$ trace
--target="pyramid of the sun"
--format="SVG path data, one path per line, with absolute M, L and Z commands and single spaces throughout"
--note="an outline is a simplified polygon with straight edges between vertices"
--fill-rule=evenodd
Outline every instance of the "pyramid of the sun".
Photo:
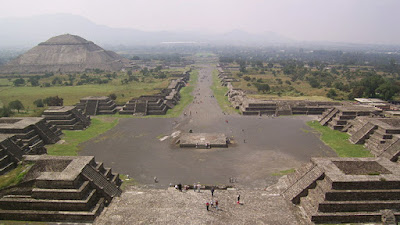
M 4 74 L 13 73 L 21 74 L 22 73 L 34 73 L 57 72 L 81 72 L 90 69 L 99 69 L 107 71 L 117 71 L 123 68 L 126 59 L 111 51 L 107 51 L 90 41 L 75 35 L 65 34 L 59 36 L 53 37 L 33 48 L 6 64 L 0 67 L 0 73 Z

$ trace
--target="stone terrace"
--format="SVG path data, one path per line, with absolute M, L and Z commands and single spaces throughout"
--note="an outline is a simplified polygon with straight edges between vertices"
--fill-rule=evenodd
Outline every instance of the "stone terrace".
M 380 222 L 382 219 L 382 210 L 391 210 L 393 215 L 399 220 L 400 214 L 398 211 L 400 208 L 400 168 L 397 164 L 392 162 L 385 158 L 312 158 L 311 162 L 296 170 L 294 174 L 289 175 L 283 179 L 286 186 L 281 194 L 288 200 L 302 208 L 308 218 L 315 223 L 357 223 Z
M 90 117 L 85 114 L 83 114 L 81 110 L 79 110 L 74 106 L 53 106 L 44 111 L 42 115 L 50 124 L 55 125 L 59 128 L 63 130 L 82 130 L 89 126 L 90 124 Z
M 362 117 L 358 117 L 351 123 L 352 125 L 348 132 L 351 136 L 349 140 L 355 144 L 364 144 L 365 142 L 365 147 L 369 149 L 376 157 L 380 156 L 385 157 L 393 161 L 397 161 L 400 153 L 399 143 L 400 133 L 400 119 L 396 118 L 378 118 Z
M 337 106 L 329 109 L 324 112 L 321 117 L 319 121 L 321 125 L 326 126 L 326 125 L 335 130 L 338 130 L 346 132 L 351 126 L 350 121 L 360 116 L 377 116 L 382 114 L 382 110 L 371 106 L 353 105 L 355 106 Z
M 46 153 L 46 149 L 44 147 L 45 144 L 54 144 L 60 140 L 61 130 L 54 126 L 46 122 L 44 118 L 40 117 L 15 117 L 11 118 L 0 118 L 0 134 L 11 135 L 15 135 L 15 139 L 22 141 L 22 149 L 24 150 L 24 154 L 41 154 Z
M 114 114 L 118 111 L 117 110 L 115 102 L 108 97 L 106 96 L 91 96 L 80 99 L 80 103 L 76 104 L 77 109 L 82 110 L 83 113 L 90 116 L 98 115 L 103 114 Z
M 217 133 L 186 133 L 182 134 L 179 140 L 180 144 L 180 147 L 205 148 L 224 147 L 228 147 L 227 140 L 227 138 L 225 134 Z
M 119 187 L 121 183 L 118 174 L 113 174 L 110 169 L 104 168 L 102 163 L 96 163 L 93 156 L 80 156 L 76 157 L 60 156 L 24 156 L 24 163 L 29 163 L 33 165 L 24 178 L 22 182 L 17 185 L 0 190 L 0 220 L 48 221 L 89 222 L 93 221 L 102 211 L 104 207 L 109 204 L 114 197 L 118 196 L 122 193 Z

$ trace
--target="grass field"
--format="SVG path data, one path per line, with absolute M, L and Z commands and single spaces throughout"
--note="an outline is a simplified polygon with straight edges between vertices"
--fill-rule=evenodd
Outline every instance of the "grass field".
M 79 148 L 78 145 L 95 137 L 109 130 L 118 124 L 118 118 L 112 119 L 104 117 L 100 117 L 98 118 L 94 118 L 91 120 L 91 124 L 86 130 L 78 131 L 73 131 L 67 130 L 63 131 L 64 135 L 62 138 L 65 142 L 61 144 L 46 145 L 46 147 L 49 155 L 63 155 L 74 156 L 78 155 Z
M 374 157 L 369 151 L 365 149 L 363 145 L 358 145 L 352 144 L 348 141 L 349 135 L 346 133 L 330 129 L 329 127 L 320 125 L 317 121 L 308 121 L 307 125 L 319 132 L 321 135 L 320 139 L 327 145 L 335 151 L 339 157 Z
M 239 113 L 239 110 L 234 109 L 231 104 L 228 100 L 228 97 L 224 95 L 227 93 L 228 89 L 226 86 L 221 86 L 221 84 L 218 77 L 218 71 L 216 70 L 214 70 L 212 74 L 213 82 L 211 89 L 213 92 L 214 96 L 223 112 L 230 114 Z
M 0 87 L 0 100 L 2 104 L 8 104 L 8 102 L 15 100 L 20 100 L 26 108 L 33 109 L 37 107 L 32 103 L 37 99 L 43 99 L 52 96 L 58 96 L 64 99 L 64 105 L 73 105 L 79 102 L 80 98 L 88 96 L 107 96 L 112 93 L 117 94 L 117 103 L 124 103 L 134 97 L 138 97 L 141 95 L 148 95 L 157 93 L 161 88 L 167 88 L 169 81 L 166 79 L 164 80 L 151 83 L 134 82 L 124 85 L 109 84 L 93 85 L 95 84 L 76 86 L 64 86 L 42 87 L 31 87 L 27 86 L 23 87 L 13 87 L 15 86 Z

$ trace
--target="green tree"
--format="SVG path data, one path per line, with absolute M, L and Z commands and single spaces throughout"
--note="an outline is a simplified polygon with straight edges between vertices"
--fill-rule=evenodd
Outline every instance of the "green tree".
M 365 89 L 364 90 L 364 97 L 376 97 L 376 92 L 377 88 L 385 82 L 382 76 L 378 75 L 369 75 L 361 80 L 360 83 Z
M 35 106 L 36 104 L 36 107 L 44 107 L 43 99 L 38 99 L 33 102 Z
M 264 93 L 269 91 L 270 90 L 270 86 L 268 84 L 264 83 L 254 83 L 254 84 L 256 87 L 258 91 L 262 91 Z
M 8 107 L 6 106 L 2 106 L 4 107 L 0 109 L 0 117 L 9 117 L 13 114 L 12 110 Z
M 8 106 L 10 109 L 14 109 L 18 111 L 18 114 L 21 109 L 24 109 L 24 107 L 21 101 L 17 100 L 16 100 L 9 102 Z
M 332 99 L 337 96 L 337 94 L 335 90 L 334 89 L 330 89 L 326 95 L 328 98 L 332 98 Z
M 19 78 L 13 81 L 14 86 L 21 86 L 25 84 L 25 80 L 23 78 Z
M 392 99 L 392 97 L 400 91 L 400 87 L 395 84 L 391 82 L 388 81 L 383 84 L 380 85 L 376 90 L 376 91 L 384 100 L 388 100 Z

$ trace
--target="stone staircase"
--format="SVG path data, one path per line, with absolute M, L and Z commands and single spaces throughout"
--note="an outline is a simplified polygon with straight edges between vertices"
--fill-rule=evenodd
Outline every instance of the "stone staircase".
M 97 100 L 88 100 L 86 103 L 85 108 L 84 110 L 85 114 L 90 115 L 97 115 L 98 105 L 99 101 Z
M 102 211 L 105 206 L 109 204 L 113 197 L 119 196 L 121 193 L 119 186 L 121 183 L 117 174 L 112 174 L 110 169 L 104 169 L 108 172 L 103 173 L 92 166 L 99 164 L 94 161 L 94 157 L 82 157 L 26 156 L 25 162 L 35 163 L 26 176 L 29 178 L 16 186 L 9 187 L 0 191 L 0 220 L 11 220 L 73 222 L 92 222 Z
M 89 126 L 90 124 L 90 118 L 87 116 L 82 114 L 81 110 L 77 110 L 75 106 L 58 106 L 56 107 L 52 107 L 44 111 L 42 115 L 46 120 L 46 121 L 52 125 L 54 125 L 58 128 L 62 130 L 82 130 Z
M 368 122 L 357 131 L 349 138 L 349 141 L 354 144 L 362 144 L 364 143 L 366 139 L 368 139 L 370 134 L 373 133 L 377 126 L 371 123 Z
M 23 151 L 20 147 L 16 142 L 15 138 L 11 137 L 8 137 L 0 141 L 0 175 L 2 175 L 17 167 L 17 165 L 22 159 Z
M 320 121 L 319 121 L 322 126 L 324 126 L 328 124 L 332 119 L 339 111 L 337 108 L 333 108 L 326 110 L 322 115 Z

